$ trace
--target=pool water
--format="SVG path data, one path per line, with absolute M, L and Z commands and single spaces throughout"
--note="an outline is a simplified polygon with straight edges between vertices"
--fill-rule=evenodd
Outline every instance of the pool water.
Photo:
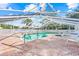
M 40 33 L 29 34 L 25 34 L 23 35 L 23 39 L 27 41 L 31 41 L 36 39 L 40 39 L 46 37 L 50 34 L 57 34 L 57 32 L 38 32 Z

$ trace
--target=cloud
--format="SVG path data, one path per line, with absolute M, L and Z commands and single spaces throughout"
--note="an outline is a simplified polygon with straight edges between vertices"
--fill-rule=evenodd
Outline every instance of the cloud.
M 37 4 L 31 4 L 27 6 L 26 6 L 24 10 L 16 10 L 11 7 L 9 3 L 0 3 L 0 10 L 5 10 L 12 11 L 16 11 L 27 12 L 25 11 L 34 12 L 39 12 L 40 11 L 38 7 L 37 8 Z
M 9 4 L 7 3 L 1 4 L 0 2 L 0 9 L 7 9 L 7 8 Z
M 35 12 L 39 12 L 39 9 L 38 9 L 36 4 L 31 4 L 27 6 L 26 6 L 24 10 L 24 11 Z
M 8 9 L 9 10 L 13 10 L 10 6 Z
M 66 12 L 72 12 L 74 10 L 69 10 Z
M 0 3 L 0 10 L 4 10 L 13 11 L 21 11 L 22 13 L 22 10 L 18 10 L 12 9 L 12 7 L 8 4 L 10 3 Z
M 79 5 L 76 3 L 67 3 L 67 5 L 69 9 L 73 9 L 77 7 Z
M 15 11 L 23 11 L 21 10 L 16 10 L 11 7 L 10 7 L 6 10 Z
M 8 15 L 15 15 L 13 13 L 9 13 Z
M 10 7 L 6 9 L 0 9 L 1 10 L 12 11 L 23 12 L 22 10 L 17 10 L 13 9 Z
M 57 10 L 57 12 L 61 12 L 61 10 Z
M 40 7 L 44 8 L 43 7 L 47 4 L 43 3 L 40 3 Z

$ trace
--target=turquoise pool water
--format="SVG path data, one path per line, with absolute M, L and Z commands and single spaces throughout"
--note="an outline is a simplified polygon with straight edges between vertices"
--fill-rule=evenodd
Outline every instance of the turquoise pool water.
M 29 34 L 25 34 L 23 35 L 23 39 L 27 41 L 31 41 L 36 39 L 40 39 L 46 37 L 50 34 L 57 34 L 57 32 L 38 32 L 40 33 Z

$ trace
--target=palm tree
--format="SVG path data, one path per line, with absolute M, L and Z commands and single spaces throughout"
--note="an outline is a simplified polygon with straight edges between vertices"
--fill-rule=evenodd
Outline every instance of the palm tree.
M 25 24 L 26 27 L 28 27 L 32 25 L 32 20 L 28 18 L 27 18 L 25 19 L 24 19 L 22 23 Z M 24 40 L 24 46 L 26 42 L 25 41 L 25 37 Z M 24 36 L 25 36 L 25 35 L 24 34 Z
M 47 24 L 51 21 L 47 18 L 44 18 L 40 23 L 41 23 L 43 28 L 46 29 L 48 28 L 46 28 Z
M 27 18 L 25 19 L 24 19 L 22 23 L 25 24 L 26 27 L 28 27 L 32 25 L 32 20 L 28 18 Z

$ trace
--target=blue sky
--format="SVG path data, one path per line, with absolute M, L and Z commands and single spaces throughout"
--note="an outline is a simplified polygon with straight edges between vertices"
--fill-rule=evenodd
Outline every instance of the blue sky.
M 77 8 L 79 7 L 79 3 L 47 3 L 45 4 L 41 3 L 43 4 L 37 3 L 3 3 L 5 4 L 0 4 L 0 15 L 14 15 L 23 14 L 27 14 L 27 12 L 41 12 L 44 8 L 45 12 L 55 12 L 53 11 L 62 12 L 72 12 Z M 20 26 L 24 24 L 21 24 L 22 20 L 16 20 L 18 21 L 13 21 L 11 23 L 11 21 L 7 23 L 10 24 Z M 35 22 L 34 21 L 35 24 L 39 22 L 41 19 L 39 19 L 36 21 L 34 20 L 37 20 L 33 18 L 33 19 Z M 38 17 L 37 16 L 37 18 L 38 18 Z
M 72 11 L 78 7 L 79 7 L 79 4 L 77 3 L 47 3 L 44 5 L 45 4 L 35 3 L 7 3 L 3 4 L 0 4 L 0 15 L 12 15 L 25 14 L 28 12 L 26 11 L 33 12 L 40 12 L 45 6 L 45 11 L 48 12 L 56 11 L 61 12 L 65 12 Z M 37 7 L 34 9 L 32 8 Z M 43 8 L 43 6 L 44 6 L 44 7 Z

